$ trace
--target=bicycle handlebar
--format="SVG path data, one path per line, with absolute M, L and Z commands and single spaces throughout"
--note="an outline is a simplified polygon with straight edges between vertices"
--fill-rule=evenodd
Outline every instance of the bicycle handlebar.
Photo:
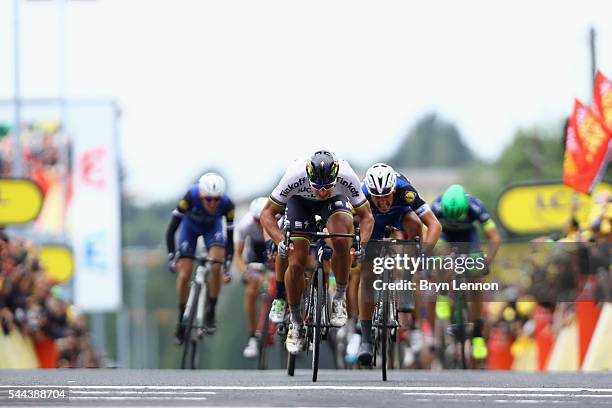
M 315 237 L 320 239 L 335 238 L 355 238 L 357 234 L 337 233 L 317 232 L 303 231 L 305 232 L 299 231 L 301 232 L 296 232 L 301 235 L 306 235 L 311 237 Z
M 356 240 L 357 244 L 357 250 L 361 250 L 360 232 L 359 223 L 354 220 L 353 223 L 355 227 L 355 234 L 339 233 L 318 232 L 304 231 L 299 231 L 298 234 L 317 238 L 321 240 L 331 238 L 351 238 Z M 289 227 L 290 224 L 288 220 L 285 220 L 285 236 L 284 243 L 288 247 L 292 231 Z
M 410 240 L 404 239 L 394 239 L 390 238 L 380 239 L 372 239 L 368 242 L 373 243 L 378 243 L 376 242 L 385 243 L 391 243 L 396 244 L 394 243 L 401 244 L 419 244 L 420 242 L 419 238 L 417 237 L 414 239 L 408 239 Z

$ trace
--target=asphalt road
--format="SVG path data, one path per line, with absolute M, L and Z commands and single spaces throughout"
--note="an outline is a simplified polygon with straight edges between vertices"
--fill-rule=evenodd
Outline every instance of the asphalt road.
M 267 407 L 457 407 L 492 406 L 496 407 L 557 405 L 561 407 L 583 406 L 612 406 L 612 373 L 584 374 L 571 373 L 563 374 L 518 373 L 477 371 L 389 371 L 389 381 L 382 383 L 379 370 L 321 370 L 318 383 L 312 383 L 310 370 L 296 370 L 296 377 L 289 377 L 281 370 L 258 371 L 254 370 L 212 370 L 190 371 L 168 370 L 118 370 L 0 370 L 0 406 L 140 406 Z M 55 390 L 54 398 L 48 399 L 32 398 L 36 389 Z M 9 398 L 10 390 L 15 397 L 15 390 L 21 391 L 22 398 Z M 62 390 L 66 398 L 59 398 Z

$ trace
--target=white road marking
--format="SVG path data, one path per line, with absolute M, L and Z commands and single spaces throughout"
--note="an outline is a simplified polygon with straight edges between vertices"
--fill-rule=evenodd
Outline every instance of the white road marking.
M 129 394 L 148 395 L 153 394 L 176 395 L 191 395 L 195 394 L 200 395 L 213 395 L 217 392 L 207 391 L 125 391 L 121 390 L 105 391 L 90 391 L 70 390 L 70 394 L 83 394 L 87 395 L 94 394 Z
M 456 387 L 434 386 L 344 386 L 325 385 L 269 386 L 190 386 L 136 385 L 24 385 L 0 385 L 0 389 L 21 388 L 67 388 L 71 390 L 85 389 L 86 390 L 104 389 L 131 390 L 141 389 L 158 390 L 234 390 L 238 391 L 263 390 L 338 390 L 391 391 L 473 391 L 492 392 L 496 391 L 503 392 L 544 392 L 551 393 L 555 392 L 574 393 L 584 392 L 599 393 L 612 393 L 612 388 L 561 387 Z
M 435 403 L 445 402 L 443 403 L 464 403 L 468 402 L 481 403 L 485 402 L 489 403 L 510 404 L 516 403 L 529 404 L 542 404 L 544 401 L 548 404 L 554 403 L 557 404 L 575 404 L 577 401 L 567 400 L 526 400 L 528 399 L 520 400 L 487 400 L 485 401 L 481 399 L 478 400 L 474 399 L 444 399 L 422 398 L 418 398 L 413 400 L 416 402 Z M 606 405 L 607 407 L 610 403 L 596 402 L 592 403 L 590 401 L 589 404 Z
M 459 400 L 447 399 L 415 399 L 416 402 L 426 402 L 431 403 L 435 402 L 440 403 L 440 402 L 455 403 L 464 403 L 468 402 L 481 403 L 483 402 L 483 400 L 477 399 L 463 399 Z
M 542 400 L 494 400 L 491 402 L 498 403 L 508 403 L 515 404 L 513 403 L 534 404 L 540 404 L 544 401 Z M 555 403 L 553 404 L 570 403 L 575 404 L 576 402 L 577 401 L 565 400 L 546 400 L 545 402 L 548 404 Z
M 75 397 L 71 396 L 69 400 L 132 400 L 143 400 L 143 398 L 138 396 L 89 396 Z M 197 401 L 206 400 L 206 397 L 184 397 L 172 396 L 170 397 L 148 397 L 144 399 L 149 400 L 192 400 Z
M 525 397 L 541 397 L 545 398 L 550 397 L 568 397 L 591 398 L 612 398 L 612 394 L 607 394 L 603 395 L 599 394 L 575 394 L 567 393 L 563 394 L 559 393 L 545 393 L 541 394 L 533 393 L 463 393 L 465 392 L 454 393 L 421 392 L 413 392 L 411 393 L 403 393 L 403 395 L 418 396 L 481 396 L 485 397 L 500 396 Z

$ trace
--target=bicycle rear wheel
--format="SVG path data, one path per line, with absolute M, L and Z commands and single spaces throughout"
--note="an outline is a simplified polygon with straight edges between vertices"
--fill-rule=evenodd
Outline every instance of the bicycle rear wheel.
M 287 352 L 285 346 L 283 342 L 279 342 L 279 355 L 280 369 L 286 368 L 288 358 L 287 357 Z
M 187 368 L 187 364 L 189 361 L 189 368 L 195 369 L 195 355 L 197 351 L 197 341 L 194 340 L 194 322 L 198 306 L 198 301 L 201 289 L 201 285 L 194 283 L 192 287 L 193 292 L 192 303 L 188 315 L 187 321 L 185 323 L 185 329 L 183 345 L 183 350 L 181 362 L 181 369 Z
M 190 368 L 193 369 L 197 369 L 198 367 L 198 359 L 199 355 L 198 351 L 199 345 L 199 341 L 195 337 L 191 342 L 191 349 Z
M 468 369 L 465 343 L 467 339 L 466 321 L 466 317 L 464 314 L 464 302 L 460 295 L 456 297 L 453 309 L 453 321 L 455 342 L 459 353 L 459 357 L 457 363 L 461 369 Z
M 382 293 L 382 323 L 381 332 L 381 349 L 382 377 L 383 381 L 387 381 L 387 363 L 388 357 L 389 335 L 388 325 L 389 317 L 389 291 L 385 288 Z M 385 279 L 387 282 L 389 281 L 388 272 Z
M 316 383 L 317 379 L 320 353 L 321 334 L 322 330 L 322 318 L 323 300 L 325 295 L 324 290 L 324 273 L 322 267 L 319 266 L 316 274 L 313 278 L 313 285 L 316 285 L 315 299 L 314 303 L 315 319 L 314 330 L 312 339 L 313 343 L 312 366 L 312 381 Z
M 448 335 L 448 321 L 436 318 L 434 325 L 434 333 L 436 340 L 436 355 L 440 363 L 441 367 L 445 369 L 450 368 L 450 363 L 447 357 L 447 349 L 448 343 L 447 339 Z
M 461 342 L 460 347 L 461 359 L 462 369 L 467 369 L 467 358 L 466 353 L 465 340 Z
M 258 341 L 258 369 L 263 370 L 267 368 L 266 359 L 266 353 L 268 348 L 268 344 L 270 333 L 270 321 L 269 314 L 271 307 L 271 302 L 265 299 L 262 305 L 261 312 L 265 314 L 262 326 L 260 329 L 260 335 Z
M 287 362 L 287 374 L 290 376 L 294 376 L 295 366 L 296 355 L 289 353 L 287 353 L 288 357 Z

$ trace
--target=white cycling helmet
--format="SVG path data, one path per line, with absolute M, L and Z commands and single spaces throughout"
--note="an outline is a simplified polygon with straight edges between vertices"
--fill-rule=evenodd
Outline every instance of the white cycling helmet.
M 267 198 L 263 197 L 259 197 L 253 200 L 252 200 L 249 206 L 249 210 L 252 215 L 255 219 L 259 219 L 262 211 L 267 201 Z
M 392 167 L 383 163 L 376 163 L 369 168 L 366 172 L 365 181 L 366 187 L 372 196 L 382 196 L 387 195 L 394 191 L 397 178 L 396 173 Z
M 206 173 L 200 177 L 198 184 L 200 193 L 201 193 L 207 197 L 221 197 L 224 195 L 226 187 L 224 179 L 219 175 L 215 173 Z

